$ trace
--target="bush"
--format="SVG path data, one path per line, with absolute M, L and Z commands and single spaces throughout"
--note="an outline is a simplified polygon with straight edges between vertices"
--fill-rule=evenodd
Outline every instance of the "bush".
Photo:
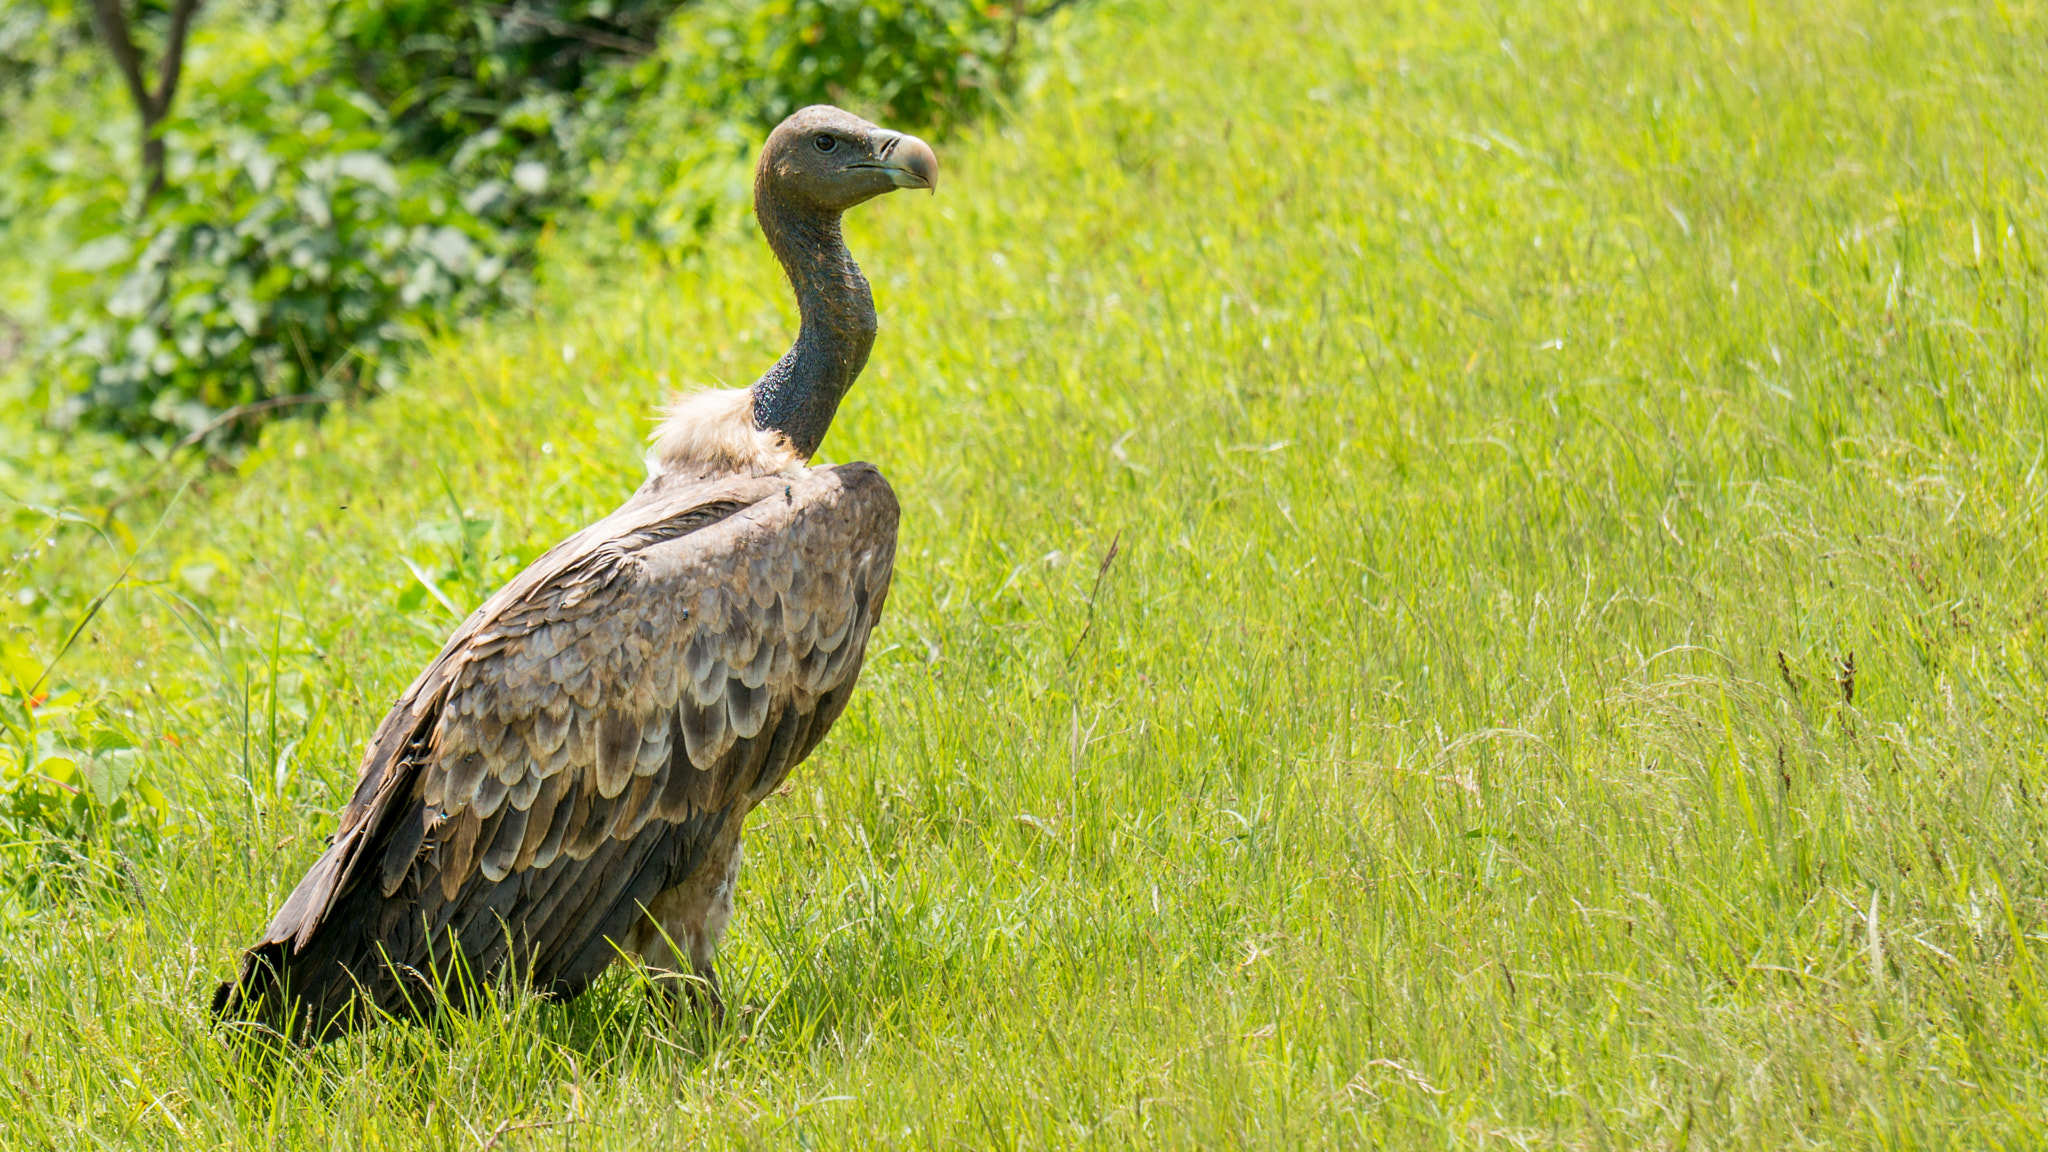
M 1015 50 L 1021 13 L 1017 8 L 951 0 L 709 0 L 681 20 L 675 56 L 678 79 L 670 98 L 767 129 L 803 105 L 828 102 L 861 107 L 888 121 L 914 129 L 939 131 L 982 114 L 1005 83 Z
M 679 0 L 538 0 L 506 6 L 421 0 L 331 0 L 317 12 L 254 28 L 210 28 L 166 125 L 167 187 L 140 210 L 122 183 L 63 150 L 15 147 L 15 188 L 0 188 L 0 228 L 40 213 L 61 221 L 70 255 L 49 277 L 40 395 L 56 424 L 98 426 L 143 439 L 209 434 L 216 444 L 246 434 L 252 422 L 216 426 L 228 408 L 296 397 L 353 398 L 387 385 L 408 342 L 454 318 L 521 298 L 538 236 L 561 217 L 575 217 L 580 242 L 678 254 L 748 203 L 744 163 L 763 130 L 802 104 L 834 101 L 902 127 L 937 132 L 987 111 L 1012 72 L 1021 11 L 954 0 L 710 0 L 685 10 L 665 46 L 657 35 Z
M 89 18 L 85 11 L 62 1 L 31 3 L 20 0 L 0 0 L 0 90 L 26 91 L 56 64 L 66 52 L 84 45 L 90 38 Z
M 679 13 L 661 56 L 635 65 L 626 81 L 643 97 L 627 105 L 619 121 L 590 129 L 583 199 L 591 226 L 576 237 L 583 246 L 601 250 L 618 242 L 669 258 L 694 251 L 704 232 L 750 208 L 751 182 L 746 163 L 764 132 L 797 108 L 814 103 L 838 103 L 899 129 L 940 134 L 989 112 L 1014 79 L 1022 31 L 1031 18 L 1020 6 L 972 4 L 959 0 L 706 0 Z
M 631 65 L 658 53 L 662 25 L 683 0 L 533 0 L 507 7 L 428 0 L 336 0 L 326 17 L 337 77 L 345 77 L 389 113 L 394 129 L 393 153 L 406 158 L 433 158 L 445 165 L 473 203 L 491 208 L 506 222 L 530 231 L 576 201 L 572 172 L 591 152 L 590 134 L 617 120 L 619 110 L 640 94 Z
M 139 221 L 113 219 L 104 234 L 83 237 L 69 268 L 73 276 L 106 278 L 73 294 L 82 303 L 57 333 L 61 353 L 52 360 L 55 415 L 144 437 L 203 430 L 223 408 L 300 394 L 347 399 L 390 381 L 396 350 L 438 319 L 497 302 L 520 288 L 508 269 L 518 245 L 514 237 L 471 212 L 446 174 L 424 161 L 397 164 L 387 156 L 392 131 L 381 108 L 328 80 L 317 60 L 284 55 L 251 60 L 193 83 L 167 131 L 171 179 Z

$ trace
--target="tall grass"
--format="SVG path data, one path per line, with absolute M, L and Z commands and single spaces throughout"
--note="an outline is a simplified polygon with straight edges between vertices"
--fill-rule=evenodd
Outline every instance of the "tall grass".
M 1106 4 L 1080 12 L 1007 123 L 947 149 L 937 199 L 889 197 L 851 221 L 851 243 L 878 287 L 884 335 L 824 454 L 880 463 L 905 505 L 897 582 L 855 703 L 793 790 L 758 811 L 725 970 L 738 1011 L 717 1031 L 662 1019 L 623 970 L 570 1008 L 533 1002 L 264 1061 L 223 1048 L 199 1004 L 319 848 L 371 726 L 463 612 L 555 539 L 607 511 L 634 485 L 651 407 L 667 386 L 748 380 L 780 351 L 793 317 L 767 253 L 744 235 L 683 272 L 580 266 L 565 252 L 547 306 L 438 346 L 399 395 L 319 426 L 275 426 L 235 475 L 167 473 L 111 514 L 109 540 L 23 512 L 13 643 L 41 662 L 135 547 L 135 570 L 63 661 L 67 682 L 123 706 L 173 809 L 156 848 L 103 844 L 107 874 L 8 930 L 0 972 L 0 1141 L 12 1146 L 437 1147 L 887 1146 L 2036 1147 L 2046 1139 L 2048 588 L 2040 567 L 2048 425 L 2040 359 L 2048 185 L 2048 15 L 2036 3 L 1944 9 L 1840 0 L 1796 4 Z M 14 489 L 99 522 L 141 470 L 43 450 L 10 461 Z

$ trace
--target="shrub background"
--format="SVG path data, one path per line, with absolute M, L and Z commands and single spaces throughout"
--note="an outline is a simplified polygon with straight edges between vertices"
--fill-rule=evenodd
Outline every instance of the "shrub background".
M 150 198 L 121 138 L 134 119 L 80 8 L 37 0 L 8 0 L 0 10 L 0 84 L 9 90 L 0 163 L 0 262 L 24 279 L 4 299 L 12 329 L 38 337 L 11 357 L 16 375 L 56 427 L 87 425 L 160 441 L 203 434 L 217 447 L 247 436 L 258 420 L 220 421 L 223 412 L 285 399 L 351 400 L 389 386 L 420 337 L 472 315 L 528 300 L 537 251 L 551 230 L 576 231 L 579 253 L 687 258 L 710 230 L 745 213 L 744 161 L 760 129 L 805 103 L 837 100 L 911 130 L 937 132 L 986 112 L 1012 77 L 1023 11 L 954 0 L 742 0 L 701 3 L 534 0 L 510 5 L 384 0 L 217 3 L 202 10 L 177 98 L 165 123 L 166 187 Z M 142 5 L 135 19 L 143 39 L 163 15 Z

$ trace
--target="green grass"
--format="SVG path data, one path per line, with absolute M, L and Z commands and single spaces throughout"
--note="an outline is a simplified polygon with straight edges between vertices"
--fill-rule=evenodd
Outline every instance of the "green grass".
M 2048 218 L 2048 13 L 2037 2 L 1949 9 L 1872 2 L 1444 5 L 1310 0 L 1275 7 L 1105 3 L 1078 11 L 1006 125 L 944 148 L 942 192 L 861 209 L 850 239 L 878 288 L 884 334 L 824 453 L 881 464 L 905 507 L 896 584 L 853 707 L 786 796 L 757 812 L 725 967 L 739 1011 L 716 1033 L 659 1020 L 623 971 L 571 1008 L 535 1003 L 264 1061 L 222 1048 L 199 1005 L 319 848 L 372 725 L 465 609 L 555 539 L 607 511 L 634 485 L 649 412 L 666 384 L 747 381 L 780 350 L 793 318 L 767 254 L 742 235 L 683 273 L 560 264 L 547 305 L 439 345 L 400 394 L 320 426 L 276 426 L 234 474 L 176 470 L 115 512 L 111 546 L 84 526 L 16 515 L 8 612 L 16 659 L 40 666 L 139 544 L 132 573 L 60 665 L 62 678 L 137 735 L 172 813 L 162 833 L 98 842 L 62 898 L 31 906 L 0 943 L 0 1143 L 10 1147 L 1335 1146 L 1522 1148 L 2028 1148 L 2048 1142 L 2047 585 L 2041 566 L 2048 424 L 2041 358 Z M 41 440 L 5 463 L 9 491 L 94 517 L 145 470 L 115 450 Z

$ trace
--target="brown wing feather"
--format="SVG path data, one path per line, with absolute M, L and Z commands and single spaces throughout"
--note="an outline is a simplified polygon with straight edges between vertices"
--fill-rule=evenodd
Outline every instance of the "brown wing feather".
M 403 972 L 445 968 L 450 943 L 473 965 L 492 970 L 509 955 L 534 985 L 574 993 L 610 958 L 589 934 L 620 935 L 646 898 L 685 879 L 712 833 L 748 810 L 809 752 L 846 702 L 868 634 L 887 594 L 897 521 L 893 493 L 870 465 L 851 465 L 792 478 L 734 479 L 644 490 L 618 512 L 555 548 L 468 618 L 377 729 L 333 844 L 288 900 L 217 1007 L 228 1011 L 289 975 L 290 993 L 323 1031 L 360 988 L 387 1011 L 406 1000 Z

